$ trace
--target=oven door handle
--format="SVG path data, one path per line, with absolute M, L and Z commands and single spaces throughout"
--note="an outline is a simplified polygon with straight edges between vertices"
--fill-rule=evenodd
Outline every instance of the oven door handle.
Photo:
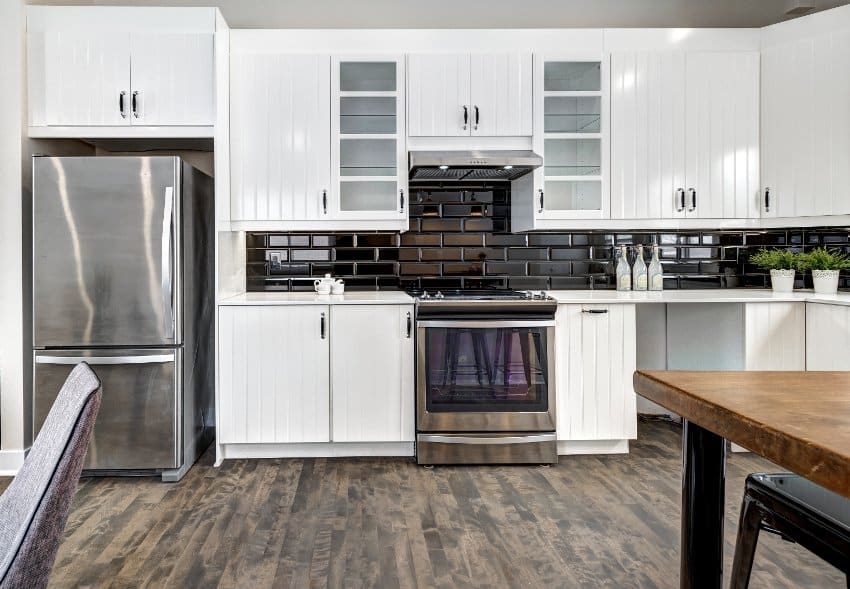
M 482 445 L 500 445 L 547 442 L 555 441 L 556 437 L 554 433 L 517 436 L 494 436 L 490 437 L 476 436 L 459 436 L 428 434 L 419 434 L 416 441 L 423 442 L 457 444 Z
M 417 327 L 448 328 L 497 328 L 530 327 L 554 327 L 556 324 L 554 320 L 489 320 L 485 321 L 465 320 L 421 320 L 417 322 Z

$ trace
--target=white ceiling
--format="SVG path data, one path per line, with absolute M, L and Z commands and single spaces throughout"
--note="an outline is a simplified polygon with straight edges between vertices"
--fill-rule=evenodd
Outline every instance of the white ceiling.
M 791 18 L 784 13 L 790 5 L 815 3 L 817 11 L 847 4 L 850 0 L 30 0 L 32 4 L 171 6 L 219 6 L 232 28 L 548 28 L 571 27 L 760 27 Z

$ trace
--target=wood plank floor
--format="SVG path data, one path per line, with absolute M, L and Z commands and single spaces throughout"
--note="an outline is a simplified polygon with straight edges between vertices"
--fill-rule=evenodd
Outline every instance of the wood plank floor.
M 678 545 L 680 485 L 680 428 L 667 423 L 640 423 L 640 437 L 628 456 L 564 457 L 554 467 L 437 467 L 429 470 L 400 459 L 237 460 L 214 469 L 210 452 L 177 484 L 165 484 L 148 479 L 98 478 L 82 480 L 51 581 L 50 587 L 213 587 L 258 589 L 268 587 L 555 587 L 678 588 Z M 843 575 L 800 548 L 763 533 L 750 587 L 845 587 Z M 730 570 L 738 506 L 746 473 L 772 468 L 762 459 L 740 454 L 729 457 L 726 576 Z

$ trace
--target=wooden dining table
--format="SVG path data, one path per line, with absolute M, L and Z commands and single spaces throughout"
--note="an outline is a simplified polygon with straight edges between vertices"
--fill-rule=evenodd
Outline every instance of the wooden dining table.
M 634 389 L 640 395 L 683 417 L 683 448 L 680 588 L 720 588 L 722 583 L 726 440 L 736 443 L 778 465 L 781 469 L 793 472 L 850 499 L 850 372 L 708 372 L 686 371 L 636 371 L 633 378 Z

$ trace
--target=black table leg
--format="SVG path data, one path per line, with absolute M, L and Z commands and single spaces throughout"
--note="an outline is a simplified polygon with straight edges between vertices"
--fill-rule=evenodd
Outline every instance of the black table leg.
M 726 443 L 723 438 L 687 420 L 683 420 L 683 459 L 680 588 L 685 589 L 707 588 L 720 589 L 722 584 Z

